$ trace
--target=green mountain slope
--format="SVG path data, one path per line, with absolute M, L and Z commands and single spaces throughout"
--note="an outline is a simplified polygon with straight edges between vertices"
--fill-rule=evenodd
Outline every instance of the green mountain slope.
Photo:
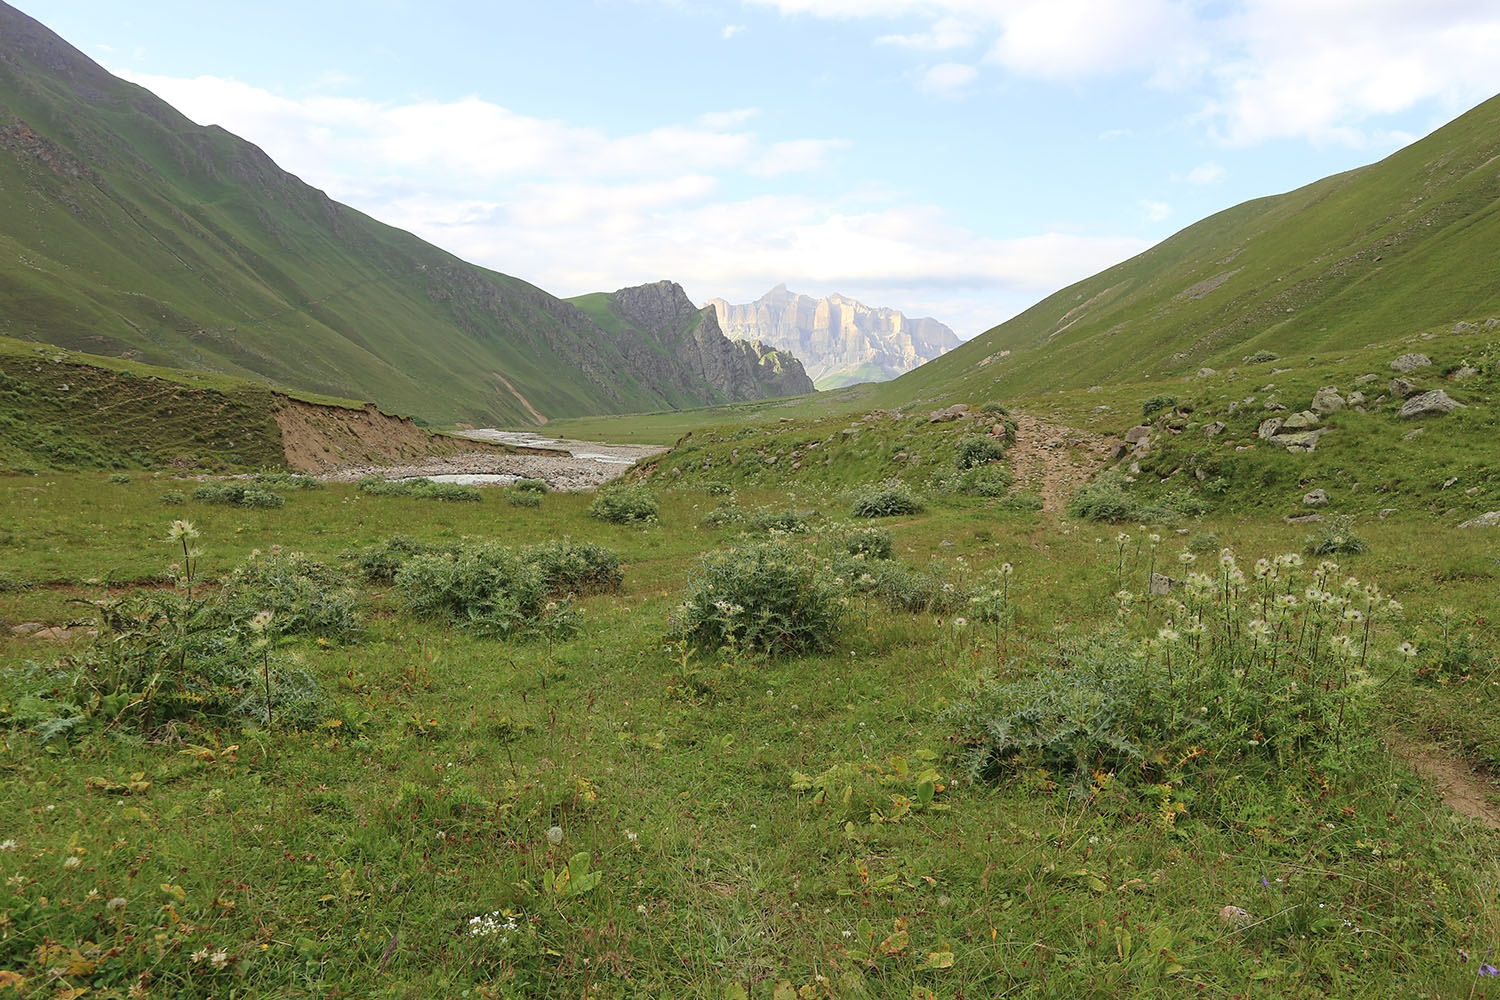
M 1247 202 L 1197 223 L 1136 257 L 1065 289 L 953 351 L 873 391 L 882 406 L 930 398 L 987 398 L 1174 376 L 1236 364 L 1256 352 L 1303 355 L 1342 351 L 1500 311 L 1500 112 L 1498 97 L 1381 162 L 1324 179 L 1287 194 Z
M 601 330 L 580 310 L 518 279 L 477 267 L 340 204 L 277 167 L 261 150 L 217 127 L 199 127 L 143 89 L 113 77 L 40 24 L 0 2 L 0 334 L 159 364 L 243 376 L 314 392 L 365 398 L 436 421 L 532 423 L 540 416 L 607 413 L 703 404 L 722 398 L 711 386 L 690 380 L 660 385 L 658 356 L 629 329 Z

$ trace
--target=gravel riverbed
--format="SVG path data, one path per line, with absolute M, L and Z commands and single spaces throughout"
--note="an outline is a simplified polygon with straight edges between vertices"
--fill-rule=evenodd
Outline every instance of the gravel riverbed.
M 475 485 L 506 485 L 518 478 L 540 479 L 557 491 L 583 491 L 595 489 L 625 473 L 638 460 L 663 453 L 667 449 L 657 446 L 623 445 L 555 439 L 493 431 L 471 431 L 463 436 L 550 450 L 550 454 L 519 454 L 471 453 L 428 459 L 417 463 L 391 466 L 355 466 L 341 468 L 319 477 L 327 481 L 350 482 L 369 476 L 390 479 L 424 477 Z

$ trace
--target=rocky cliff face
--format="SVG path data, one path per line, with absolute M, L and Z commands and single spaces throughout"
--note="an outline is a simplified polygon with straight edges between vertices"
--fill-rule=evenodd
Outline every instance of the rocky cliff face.
M 910 319 L 895 309 L 870 307 L 838 294 L 819 299 L 790 292 L 783 284 L 751 303 L 736 306 L 716 297 L 709 302 L 721 327 L 728 336 L 737 340 L 758 340 L 798 356 L 815 382 L 825 388 L 857 381 L 884 381 L 910 370 L 958 346 L 960 342 L 951 329 L 931 318 Z
M 632 357 L 632 361 L 652 371 L 654 379 L 685 387 L 701 380 L 721 392 L 727 401 L 741 401 L 814 392 L 813 382 L 796 356 L 758 342 L 731 341 L 722 331 L 713 308 L 696 308 L 676 282 L 661 281 L 617 290 L 609 298 L 610 310 L 662 350 L 658 357 Z

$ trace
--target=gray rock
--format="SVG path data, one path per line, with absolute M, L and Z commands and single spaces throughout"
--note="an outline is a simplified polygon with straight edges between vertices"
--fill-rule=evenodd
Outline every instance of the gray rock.
M 1379 376 L 1374 373 L 1368 373 L 1358 377 L 1354 380 L 1356 384 L 1365 384 L 1377 380 Z
M 1426 429 L 1419 427 L 1401 436 L 1403 441 L 1409 441 L 1423 434 Z
M 1345 406 L 1345 401 L 1335 386 L 1326 386 L 1319 389 L 1313 397 L 1310 408 L 1315 414 L 1326 415 L 1336 412 Z
M 1203 367 L 1197 373 L 1197 378 L 1205 378 L 1213 376 L 1217 374 L 1217 371 L 1211 368 Z
M 1398 509 L 1396 508 L 1383 508 L 1378 513 L 1379 518 L 1383 520 L 1390 516 L 1392 514 L 1397 513 Z
M 1427 355 L 1419 353 L 1409 353 L 1399 356 L 1390 363 L 1390 368 L 1400 373 L 1407 373 L 1432 364 L 1431 360 Z
M 1485 329 L 1493 329 L 1500 328 L 1500 318 L 1492 317 L 1486 320 L 1484 325 Z
M 1312 491 L 1303 496 L 1302 501 L 1305 506 L 1317 507 L 1326 506 L 1330 502 L 1329 498 L 1324 490 L 1320 488 Z
M 1327 431 L 1321 429 L 1296 433 L 1280 434 L 1271 439 L 1271 443 L 1284 448 L 1293 453 L 1305 453 L 1314 451 L 1319 439 Z
M 1321 514 L 1312 513 L 1314 514 L 1294 515 L 1289 515 L 1283 518 L 1285 523 L 1295 525 L 1313 523 L 1318 523 L 1324 520 Z
M 1432 390 L 1408 399 L 1401 408 L 1400 417 L 1407 418 L 1432 414 L 1446 414 L 1465 405 L 1451 398 L 1443 390 Z
M 1388 389 L 1390 395 L 1403 399 L 1415 394 L 1418 390 L 1416 386 L 1409 380 L 1400 377 L 1391 379 Z
M 1286 418 L 1281 425 L 1284 430 L 1297 431 L 1306 430 L 1318 427 L 1321 423 L 1319 416 L 1311 411 L 1300 411 Z
M 1259 426 L 1257 433 L 1260 438 L 1267 441 L 1272 440 L 1282 426 L 1283 422 L 1282 418 L 1276 417 L 1271 417 L 1262 422 Z
M 1478 516 L 1462 523 L 1457 527 L 1464 528 L 1500 527 L 1500 511 L 1491 511 Z
M 1170 593 L 1173 588 L 1181 585 L 1181 582 L 1163 574 L 1151 573 L 1149 585 L 1149 594 L 1158 596 Z
M 1212 437 L 1222 433 L 1226 428 L 1227 425 L 1221 421 L 1216 421 L 1204 427 L 1204 435 Z
M 1452 374 L 1451 378 L 1455 381 L 1465 381 L 1479 374 L 1478 370 L 1468 365 L 1464 365 Z
M 1124 440 L 1129 444 L 1137 444 L 1149 439 L 1151 431 L 1151 426 L 1142 424 L 1131 428 L 1124 434 Z
M 1351 407 L 1355 406 L 1359 406 L 1364 403 L 1366 398 L 1363 392 L 1356 391 L 1349 394 L 1347 402 Z
M 1451 328 L 1450 334 L 1463 334 L 1477 331 L 1479 329 L 1478 324 L 1466 321 L 1460 321 Z
M 1264 404 L 1263 409 L 1267 411 L 1285 411 L 1289 408 L 1280 402 L 1275 400 L 1269 400 Z

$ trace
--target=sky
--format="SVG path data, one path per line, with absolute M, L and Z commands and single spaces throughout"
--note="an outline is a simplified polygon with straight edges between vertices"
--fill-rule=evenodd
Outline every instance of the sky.
M 749 302 L 778 283 L 815 296 L 835 292 L 946 322 L 965 338 L 1219 210 L 1380 159 L 1500 91 L 1500 4 L 1492 0 L 365 0 L 258 0 L 253 4 L 204 4 L 197 0 L 12 0 L 112 72 L 149 88 L 200 124 L 218 124 L 260 146 L 285 168 L 342 201 L 470 260 L 567 296 L 672 278 L 699 304 L 714 296 Z

